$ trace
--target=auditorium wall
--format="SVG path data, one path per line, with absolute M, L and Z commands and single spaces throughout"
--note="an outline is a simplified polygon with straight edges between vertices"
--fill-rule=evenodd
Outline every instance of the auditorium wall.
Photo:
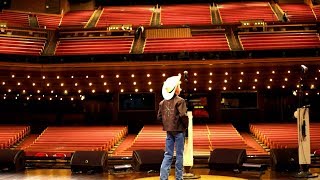
M 44 13 L 46 10 L 46 0 L 12 0 L 11 5 L 11 10 L 25 11 L 28 12 L 37 12 Z

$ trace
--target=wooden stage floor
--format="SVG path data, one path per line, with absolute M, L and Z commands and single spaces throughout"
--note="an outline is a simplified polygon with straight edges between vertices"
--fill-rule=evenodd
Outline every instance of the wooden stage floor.
M 0 172 L 0 180 L 89 180 L 93 179 L 97 180 L 101 179 L 116 180 L 122 179 L 127 180 L 132 180 L 136 179 L 143 180 L 154 180 L 159 179 L 159 172 L 150 172 L 152 173 L 144 172 L 134 172 L 129 170 L 125 171 L 118 172 L 114 172 L 111 170 L 102 174 L 72 174 L 70 169 L 26 169 L 25 171 L 13 173 L 5 172 Z M 269 169 L 265 171 L 265 173 L 260 176 L 259 172 L 253 171 L 245 171 L 241 173 L 236 173 L 228 171 L 211 171 L 207 168 L 193 168 L 192 171 L 194 173 L 201 176 L 200 180 L 224 180 L 259 179 L 267 180 L 271 179 L 277 180 L 279 179 L 284 180 L 297 179 L 293 177 L 296 173 L 294 172 L 274 172 Z M 311 168 L 310 170 L 311 172 L 320 174 L 320 168 Z M 172 167 L 169 180 L 174 180 L 174 170 Z M 316 178 L 312 178 L 315 179 L 320 180 L 320 176 Z

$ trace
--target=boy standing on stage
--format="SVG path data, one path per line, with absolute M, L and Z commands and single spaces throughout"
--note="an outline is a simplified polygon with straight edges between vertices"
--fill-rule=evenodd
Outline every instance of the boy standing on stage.
M 180 86 L 181 82 L 181 75 L 179 74 L 178 76 L 174 76 L 167 78 L 162 87 L 162 94 L 164 99 L 159 103 L 159 107 L 157 119 L 163 122 L 163 130 L 167 131 L 166 144 L 166 148 L 163 161 L 162 162 L 160 170 L 160 180 L 167 180 L 169 175 L 173 158 L 174 150 L 174 144 L 176 147 L 176 151 L 175 174 L 176 180 L 183 180 L 183 157 L 184 147 L 185 131 L 188 126 L 187 108 L 185 100 L 179 96 L 181 90 Z

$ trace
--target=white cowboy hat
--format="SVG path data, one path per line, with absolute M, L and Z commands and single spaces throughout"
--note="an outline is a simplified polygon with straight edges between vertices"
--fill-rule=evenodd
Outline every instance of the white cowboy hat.
M 174 76 L 167 78 L 162 87 L 162 94 L 164 99 L 167 100 L 171 99 L 174 95 L 177 87 L 181 82 L 180 80 L 181 78 L 181 74 L 177 75 L 179 76 Z

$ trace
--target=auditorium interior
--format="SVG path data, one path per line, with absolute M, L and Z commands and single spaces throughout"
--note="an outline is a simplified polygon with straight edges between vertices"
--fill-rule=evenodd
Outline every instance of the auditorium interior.
M 188 0 L 178 1 L 156 0 L 149 1 L 137 0 L 27 0 L 0 0 L 0 31 L 0 179 L 137 179 L 144 180 L 159 179 L 159 171 L 165 148 L 166 133 L 157 117 L 159 103 L 163 98 L 161 92 L 163 82 L 170 76 L 181 75 L 181 95 L 187 102 L 190 123 L 186 145 L 189 153 L 184 156 L 192 162 L 186 166 L 185 179 L 317 179 L 320 172 L 320 27 L 320 0 L 212 0 Z M 174 179 L 174 166 L 173 162 L 169 180 Z

